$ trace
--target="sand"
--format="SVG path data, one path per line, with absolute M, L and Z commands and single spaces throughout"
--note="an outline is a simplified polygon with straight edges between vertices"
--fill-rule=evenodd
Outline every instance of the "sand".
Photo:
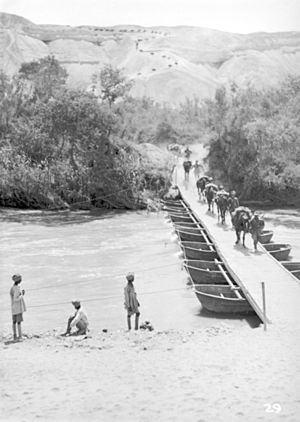
M 252 330 L 249 326 L 235 328 L 220 322 L 207 328 L 194 331 L 180 330 L 127 332 L 123 331 L 101 332 L 91 331 L 88 337 L 78 337 L 60 338 L 55 331 L 32 336 L 28 335 L 24 342 L 6 345 L 7 337 L 1 339 L 1 393 L 0 420 L 29 421 L 40 420 L 63 421 L 203 421 L 207 422 L 230 421 L 299 421 L 300 411 L 300 357 L 299 330 L 280 329 L 273 326 L 265 333 L 261 327 Z

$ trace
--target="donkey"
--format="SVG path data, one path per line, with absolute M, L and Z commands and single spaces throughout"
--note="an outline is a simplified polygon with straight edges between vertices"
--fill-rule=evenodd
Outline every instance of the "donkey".
M 215 200 L 216 206 L 217 204 L 218 218 L 218 222 L 221 218 L 221 223 L 224 224 L 225 224 L 226 220 L 226 212 L 228 211 L 228 207 L 229 203 L 228 202 L 228 196 L 226 195 L 218 195 L 217 193 Z
M 201 176 L 196 182 L 197 189 L 200 201 L 201 200 L 205 200 L 205 196 L 204 193 L 206 185 L 209 181 L 209 177 L 205 176 Z
M 245 207 L 239 207 L 233 212 L 232 217 L 232 223 L 235 229 L 236 235 L 236 244 L 239 244 L 241 239 L 241 235 L 243 232 L 242 243 L 244 248 L 246 248 L 245 241 L 246 232 L 247 234 L 249 231 L 249 227 L 250 221 L 252 217 L 252 213 L 251 210 Z
M 207 201 L 208 207 L 208 211 L 214 213 L 214 202 L 216 195 L 216 189 L 212 186 L 208 186 L 210 187 L 205 188 L 205 196 Z

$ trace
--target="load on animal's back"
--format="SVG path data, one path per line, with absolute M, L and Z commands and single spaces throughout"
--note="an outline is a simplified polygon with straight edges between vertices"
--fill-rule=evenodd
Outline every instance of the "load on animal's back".
M 264 227 L 264 221 L 257 212 L 252 213 L 252 212 L 249 208 L 242 206 L 238 206 L 232 214 L 232 223 L 235 229 L 236 235 L 237 237 L 236 244 L 240 243 L 241 233 L 243 233 L 243 246 L 246 247 L 245 242 L 245 236 L 247 232 L 251 233 L 253 239 L 255 252 L 257 249 L 257 244 L 259 239 L 259 235 Z
M 228 209 L 228 201 L 229 193 L 226 191 L 225 190 L 223 186 L 221 185 L 219 188 L 219 189 L 216 194 L 215 201 L 217 206 L 218 214 L 218 220 L 221 219 L 221 223 L 225 225 L 226 213 Z
M 208 207 L 208 211 L 214 213 L 214 202 L 216 194 L 218 190 L 218 188 L 216 184 L 209 182 L 211 183 L 206 184 L 204 193 L 207 201 Z
M 232 223 L 235 229 L 236 235 L 236 244 L 240 243 L 241 233 L 243 233 L 243 246 L 246 247 L 245 244 L 245 236 L 246 234 L 249 230 L 249 223 L 252 216 L 252 213 L 250 209 L 246 207 L 242 206 L 236 208 L 234 212 L 232 214 Z
M 207 176 L 203 176 L 199 178 L 198 179 L 196 182 L 197 189 L 199 197 L 199 199 L 204 200 L 205 196 L 204 194 L 205 188 L 208 183 L 212 182 L 212 177 Z

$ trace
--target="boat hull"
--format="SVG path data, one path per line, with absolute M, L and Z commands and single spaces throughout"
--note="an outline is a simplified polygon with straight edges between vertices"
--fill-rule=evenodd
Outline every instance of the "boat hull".
M 297 278 L 300 279 L 300 262 L 287 261 L 285 262 L 281 262 L 281 266 L 282 265 Z
M 286 261 L 288 262 L 284 262 L 280 263 L 288 270 L 291 271 L 296 270 L 300 270 L 300 262 Z
M 230 286 L 214 285 L 194 285 L 194 291 L 197 297 L 203 308 L 211 312 L 217 313 L 228 314 L 249 314 L 254 312 L 252 308 L 248 302 L 245 298 L 238 298 Z
M 300 270 L 291 270 L 290 272 L 297 278 L 300 280 Z
M 192 233 L 196 233 L 200 231 L 205 232 L 205 231 L 204 227 L 199 224 L 194 223 L 194 225 L 186 223 L 176 223 L 174 226 L 175 230 L 177 230 Z
M 181 229 L 182 228 L 192 228 L 196 229 L 200 227 L 202 228 L 201 224 L 200 223 L 190 222 L 177 222 L 172 224 L 175 226 L 173 227 Z
M 177 222 L 194 222 L 191 216 L 178 215 L 174 214 L 168 214 L 168 216 L 171 220 L 171 221 L 176 223 Z
M 266 231 L 261 231 L 263 232 L 259 235 L 259 239 L 258 237 L 260 243 L 265 244 L 270 242 L 272 238 L 274 233 L 273 231 L 269 231 L 265 230 Z
M 168 207 L 164 207 L 163 210 L 164 211 L 168 213 L 175 214 L 179 214 L 186 215 L 190 214 L 190 211 L 185 208 Z
M 184 208 L 184 202 L 181 200 L 165 200 L 164 202 L 164 206 L 168 206 L 178 208 Z
M 175 230 L 177 235 L 181 241 L 200 242 L 205 242 L 205 238 L 201 232 L 202 231 L 198 230 L 198 233 L 195 233 L 187 231 L 183 231 L 176 229 Z
M 214 259 L 218 259 L 219 257 L 216 251 L 214 250 L 210 250 L 210 246 L 206 243 L 192 242 L 180 242 L 181 247 L 183 251 L 184 255 L 186 259 L 214 261 Z
M 273 257 L 279 261 L 285 261 L 288 257 L 292 248 L 291 247 L 290 245 L 284 244 L 273 244 L 269 243 L 271 244 L 264 244 L 262 245 Z
M 188 265 L 189 266 L 205 270 L 215 271 L 219 271 L 219 266 L 221 265 L 224 270 L 226 270 L 224 265 L 221 261 L 213 262 L 215 261 L 196 260 L 184 260 L 184 264 Z
M 227 282 L 222 272 L 218 270 L 207 270 L 191 266 L 184 263 L 184 267 L 192 280 L 194 284 L 214 284 L 212 285 L 221 284 L 225 285 L 228 283 Z

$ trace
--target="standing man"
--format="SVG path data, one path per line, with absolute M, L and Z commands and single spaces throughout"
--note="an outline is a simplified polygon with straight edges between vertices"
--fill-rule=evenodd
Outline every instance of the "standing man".
M 194 166 L 193 164 L 194 171 L 194 175 L 196 182 L 199 178 L 202 167 L 200 163 L 196 159 Z
M 228 208 L 231 216 L 232 218 L 232 215 L 235 210 L 235 209 L 239 207 L 239 201 L 236 195 L 236 194 L 235 190 L 232 190 L 228 199 Z
M 184 151 L 185 156 L 187 159 L 188 160 L 189 160 L 192 153 L 192 152 L 189 148 L 189 147 L 188 145 Z
M 257 251 L 257 244 L 259 240 L 259 236 L 264 227 L 264 222 L 263 220 L 259 218 L 259 216 L 258 212 L 254 212 L 254 214 L 250 220 L 249 225 L 249 232 L 251 233 L 253 241 L 254 246 L 254 250 Z
M 22 341 L 22 335 L 21 322 L 23 322 L 23 314 L 26 310 L 26 306 L 24 300 L 25 290 L 21 290 L 19 285 L 22 281 L 22 277 L 19 273 L 12 276 L 14 283 L 10 290 L 11 304 L 12 315 L 13 327 L 13 337 L 15 341 Z M 18 329 L 18 338 L 17 335 L 17 331 Z M 18 327 L 16 331 L 16 326 Z
M 128 329 L 130 332 L 131 328 L 131 317 L 134 313 L 135 315 L 135 330 L 138 330 L 139 326 L 139 318 L 140 314 L 139 309 L 140 304 L 139 304 L 133 283 L 134 279 L 134 273 L 131 272 L 126 275 L 127 283 L 126 287 L 124 289 L 124 297 L 125 301 L 124 304 L 125 308 L 127 311 L 127 319 Z
M 186 160 L 183 162 L 184 172 L 184 179 L 187 183 L 189 180 L 189 173 L 192 167 L 192 162 L 190 160 Z

